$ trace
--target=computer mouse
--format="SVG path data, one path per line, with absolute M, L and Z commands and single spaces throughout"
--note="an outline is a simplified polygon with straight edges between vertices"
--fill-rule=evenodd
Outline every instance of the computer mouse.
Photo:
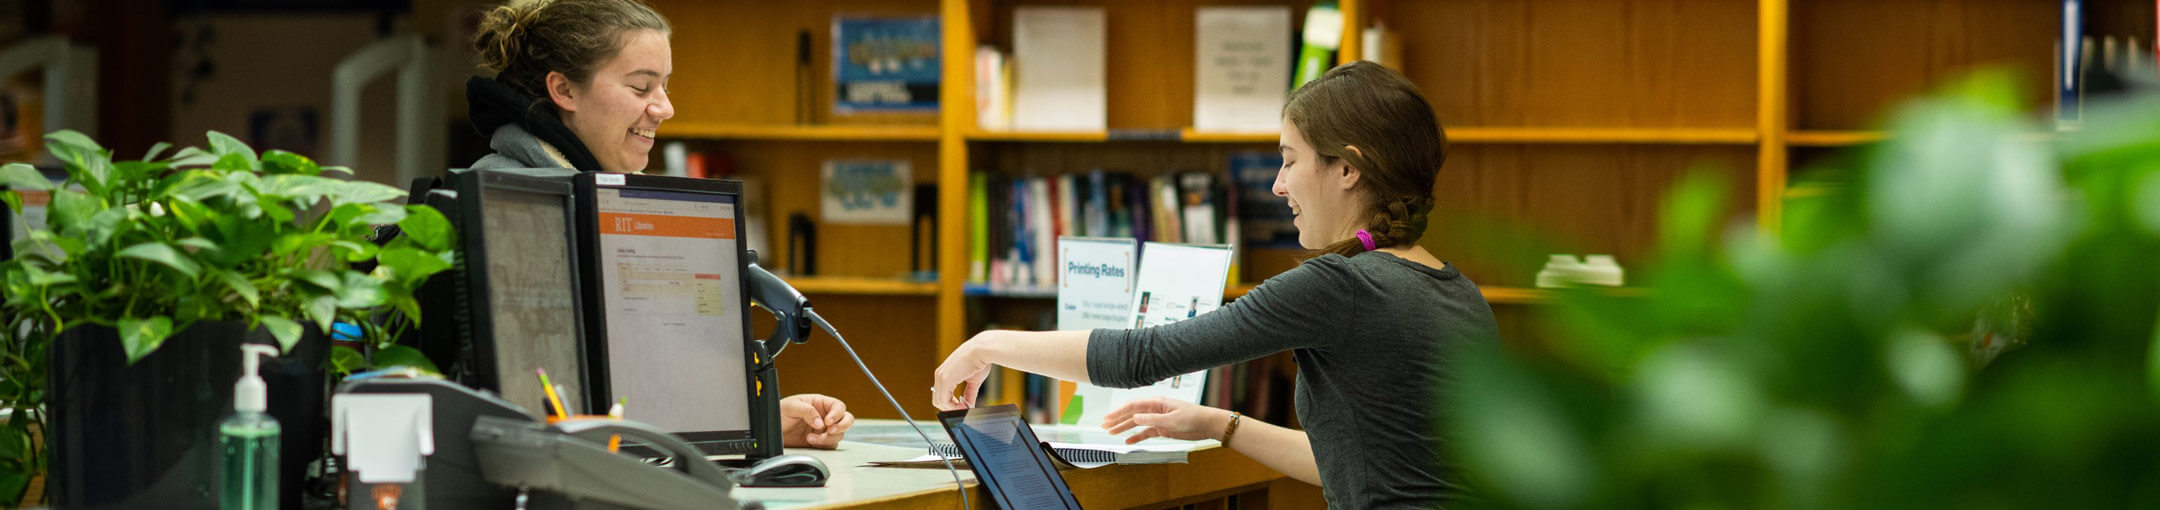
M 735 477 L 739 485 L 747 487 L 816 487 L 824 485 L 829 475 L 828 469 L 821 460 L 807 455 L 792 454 L 778 456 L 760 461 L 746 468 Z

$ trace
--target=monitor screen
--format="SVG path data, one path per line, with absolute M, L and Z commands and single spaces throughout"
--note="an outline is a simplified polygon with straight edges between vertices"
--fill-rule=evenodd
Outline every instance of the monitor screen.
M 599 277 L 594 293 L 600 297 L 599 318 L 605 322 L 605 355 L 609 399 L 628 399 L 628 417 L 679 435 L 709 453 L 748 453 L 748 444 L 719 448 L 716 443 L 740 443 L 752 438 L 751 393 L 747 313 L 739 224 L 739 193 L 641 188 L 638 182 L 660 182 L 647 178 L 623 187 L 599 186 L 592 188 L 591 203 L 597 232 L 593 260 Z
M 574 206 L 567 181 L 469 171 L 459 189 L 465 210 L 463 237 L 470 296 L 469 307 L 468 331 L 473 337 L 481 385 L 498 391 L 504 399 L 542 415 L 552 408 L 535 369 L 545 369 L 552 384 L 557 385 L 566 413 L 588 413 L 582 352 L 579 293 L 571 217 Z

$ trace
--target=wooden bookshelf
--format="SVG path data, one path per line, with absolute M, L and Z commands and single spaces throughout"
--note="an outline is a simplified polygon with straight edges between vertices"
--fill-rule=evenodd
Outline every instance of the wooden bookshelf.
M 1657 214 L 1666 192 L 1690 171 L 1718 172 L 1730 185 L 1728 219 L 1775 230 L 1786 199 L 1824 194 L 1835 184 L 1790 184 L 1794 168 L 1827 154 L 1884 139 L 1879 123 L 1893 104 L 1975 69 L 2006 66 L 2022 74 L 2034 109 L 2050 102 L 2048 76 L 2060 2 L 2049 0 L 1937 0 L 1924 3 L 1865 0 L 1617 0 L 1585 2 L 1338 0 L 1348 22 L 1343 57 L 1363 55 L 1356 29 L 1381 20 L 1402 38 L 1403 71 L 1426 95 L 1448 129 L 1452 149 L 1434 190 L 1440 201 L 1424 244 L 1484 287 L 1509 341 L 1538 342 L 1551 292 L 1530 288 L 1544 253 L 1612 253 L 1629 269 L 1640 268 L 1659 237 Z M 818 162 L 841 157 L 904 158 L 914 163 L 915 183 L 939 186 L 938 282 L 910 283 L 890 278 L 905 271 L 906 227 L 819 224 L 821 277 L 798 281 L 828 315 L 841 314 L 884 349 L 872 363 L 886 377 L 923 377 L 989 319 L 1037 315 L 1043 299 L 969 291 L 966 183 L 970 171 L 1042 175 L 1111 167 L 1143 175 L 1189 169 L 1221 169 L 1230 151 L 1274 149 L 1277 133 L 1209 133 L 1192 131 L 1194 9 L 1218 0 L 816 0 L 758 3 L 651 0 L 675 25 L 677 118 L 663 126 L 663 136 L 694 140 L 696 148 L 722 153 L 741 174 L 763 180 L 774 251 L 782 250 L 787 212 L 818 210 Z M 1012 9 L 1021 5 L 1095 5 L 1107 10 L 1107 130 L 1086 132 L 985 131 L 976 127 L 972 63 L 979 44 L 1009 49 Z M 838 14 L 935 14 L 944 20 L 942 110 L 934 115 L 838 116 L 832 110 L 830 22 Z M 2090 32 L 2153 39 L 2150 0 L 2087 0 Z M 1224 293 L 1231 300 L 1296 263 L 1296 253 L 1243 249 L 1241 284 Z M 858 380 L 842 375 L 839 382 L 791 382 L 847 399 L 865 417 L 893 417 L 876 394 L 848 386 Z M 1494 219 L 1544 235 L 1536 249 L 1503 246 L 1465 227 Z M 793 38 L 807 30 L 815 41 L 808 83 L 797 83 Z M 792 373 L 853 374 L 854 367 L 804 357 L 783 361 Z M 1247 3 L 1290 6 L 1299 23 L 1313 0 L 1257 0 Z M 789 98 L 813 97 L 813 111 L 799 115 Z M 890 317 L 933 318 L 887 328 Z
M 711 123 L 690 121 L 664 123 L 663 137 L 720 140 L 773 140 L 851 142 L 869 141 L 884 142 L 936 142 L 940 136 L 939 127 L 932 125 L 777 125 Z
M 1881 141 L 1886 137 L 1886 133 L 1878 131 L 1793 131 L 1788 134 L 1786 140 L 1789 145 L 1809 147 L 1838 147 L 1859 145 Z
M 878 296 L 935 296 L 939 290 L 935 282 L 920 282 L 888 278 L 832 276 L 789 276 L 785 278 L 788 282 L 806 295 L 836 294 Z
M 1471 126 L 1447 128 L 1450 143 L 1515 144 L 1665 144 L 1688 145 L 1754 145 L 1759 139 L 1757 131 L 1751 128 L 1596 128 L 1492 127 Z

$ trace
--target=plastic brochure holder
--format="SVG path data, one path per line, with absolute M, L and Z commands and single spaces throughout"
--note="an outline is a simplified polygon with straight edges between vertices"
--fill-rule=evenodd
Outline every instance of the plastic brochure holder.
M 650 426 L 634 422 L 599 419 L 563 421 L 552 427 L 528 420 L 482 417 L 476 419 L 470 434 L 485 478 L 495 484 L 544 491 L 526 503 L 525 508 L 594 508 L 703 509 L 730 510 L 740 508 L 728 494 L 734 485 L 724 470 L 709 462 L 702 462 L 703 456 L 696 448 Z M 666 468 L 646 464 L 634 458 L 605 450 L 606 438 L 618 434 L 647 444 L 678 459 Z

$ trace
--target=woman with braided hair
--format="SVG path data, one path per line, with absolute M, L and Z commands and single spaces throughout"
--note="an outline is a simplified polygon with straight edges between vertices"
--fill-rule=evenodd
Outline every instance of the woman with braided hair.
M 1445 156 L 1445 137 L 1431 108 L 1416 87 L 1397 72 L 1369 62 L 1354 62 L 1331 70 L 1292 93 L 1284 110 L 1280 147 L 1284 160 L 1273 189 L 1292 206 L 1301 244 L 1320 253 L 1216 311 L 1174 324 L 1142 329 L 1044 332 L 984 331 L 962 345 L 935 372 L 932 401 L 941 409 L 969 408 L 992 365 L 1111 387 L 1137 387 L 1180 374 L 1291 350 L 1300 369 L 1294 401 L 1304 431 L 1248 420 L 1230 411 L 1161 398 L 1136 402 L 1110 412 L 1103 426 L 1136 442 L 1151 437 L 1213 439 L 1293 478 L 1320 485 L 1331 508 L 1432 507 L 1465 495 L 1440 426 L 1443 399 L 1455 379 L 1452 363 L 1467 345 L 1497 341 L 1497 327 L 1488 304 L 1470 280 L 1416 243 L 1426 230 L 1435 178 Z

